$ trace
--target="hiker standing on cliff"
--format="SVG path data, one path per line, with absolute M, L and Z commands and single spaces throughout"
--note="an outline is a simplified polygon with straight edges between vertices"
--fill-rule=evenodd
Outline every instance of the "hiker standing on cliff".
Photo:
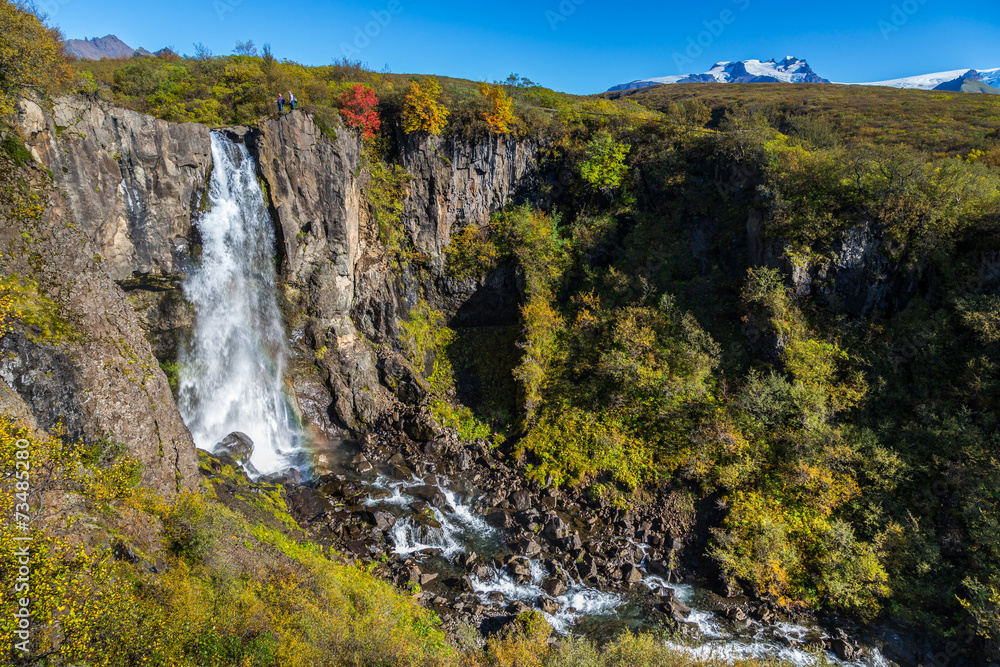
M 285 98 L 279 92 L 279 95 L 276 101 L 279 110 L 279 114 L 283 113 L 283 110 L 285 102 Z
M 291 91 L 289 91 L 288 94 L 288 101 L 290 105 L 291 110 L 294 111 L 297 100 Z

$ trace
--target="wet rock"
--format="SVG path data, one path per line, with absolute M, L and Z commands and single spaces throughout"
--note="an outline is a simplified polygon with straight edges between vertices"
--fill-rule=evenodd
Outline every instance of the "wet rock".
M 531 581 L 532 575 L 530 564 L 527 558 L 518 557 L 513 559 L 505 566 L 505 570 L 519 583 L 527 583 Z
M 413 513 L 417 514 L 421 514 L 428 511 L 430 507 L 429 503 L 422 501 L 418 501 L 411 503 L 407 506 Z
M 460 577 L 450 578 L 444 582 L 449 588 L 463 593 L 474 593 L 475 591 L 473 583 L 468 575 L 465 575 Z
M 360 454 L 358 454 L 351 458 L 349 462 L 352 468 L 359 474 L 364 474 L 372 471 L 373 467 L 366 457 Z
M 847 640 L 841 639 L 835 639 L 831 641 L 831 648 L 838 659 L 845 661 L 853 661 L 857 655 L 857 651 Z
M 598 570 L 596 560 L 591 556 L 585 556 L 582 560 L 576 563 L 577 574 L 585 581 L 591 582 L 596 580 L 598 575 Z
M 851 642 L 846 632 L 841 628 L 837 628 L 834 632 L 830 644 L 830 648 L 839 659 L 845 661 L 853 661 L 861 657 L 861 653 L 859 647 L 855 644 Z
M 420 549 L 416 554 L 420 559 L 434 558 L 440 556 L 443 550 L 439 548 L 429 548 Z
M 458 555 L 455 562 L 461 567 L 468 568 L 474 565 L 478 561 L 478 556 L 475 551 L 471 551 L 467 552 L 464 552 Z
M 447 499 L 439 487 L 429 485 L 421 485 L 407 488 L 407 493 L 440 509 L 446 509 L 449 505 Z
M 413 479 L 414 475 L 408 466 L 401 454 L 395 453 L 387 462 L 390 476 L 399 481 L 409 481 Z
M 745 623 L 748 621 L 748 617 L 745 611 L 739 607 L 730 607 L 722 612 L 724 616 L 735 623 Z
M 536 603 L 538 607 L 544 612 L 551 614 L 557 613 L 560 609 L 560 605 L 557 601 L 546 596 L 539 596 Z
M 621 569 L 623 579 L 626 583 L 631 584 L 640 583 L 643 579 L 643 574 L 641 570 L 634 565 L 629 564 L 623 566 Z
M 373 489 L 368 492 L 368 496 L 371 501 L 376 502 L 387 500 L 393 496 L 392 492 L 386 489 Z
M 564 581 L 557 577 L 548 577 L 541 582 L 541 587 L 550 597 L 558 597 L 564 594 L 566 590 L 566 586 Z
M 419 585 L 424 586 L 438 578 L 438 573 L 423 573 L 419 575 Z
M 683 621 L 689 617 L 692 609 L 675 597 L 671 597 L 669 601 L 664 604 L 664 610 L 672 616 L 676 620 L 680 622 Z
M 364 520 L 378 530 L 383 532 L 391 530 L 396 522 L 396 518 L 387 512 L 381 511 L 365 512 Z
M 250 459 L 254 450 L 254 444 L 251 438 L 245 434 L 240 432 L 232 432 L 214 446 L 213 453 L 217 456 L 227 454 L 236 461 L 242 464 Z

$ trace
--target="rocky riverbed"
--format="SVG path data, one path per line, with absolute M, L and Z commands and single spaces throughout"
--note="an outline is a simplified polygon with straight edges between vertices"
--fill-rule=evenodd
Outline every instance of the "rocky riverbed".
M 698 539 L 694 510 L 681 490 L 666 490 L 635 509 L 624 510 L 571 489 L 544 488 L 539 482 L 529 481 L 508 454 L 484 441 L 461 443 L 456 434 L 438 429 L 418 413 L 402 415 L 359 440 L 343 440 L 315 454 L 316 470 L 308 481 L 294 471 L 257 480 L 283 486 L 290 511 L 312 540 L 336 550 L 350 562 L 373 563 L 379 576 L 412 593 L 421 603 L 437 612 L 451 631 L 471 625 L 484 634 L 499 631 L 529 610 L 541 612 L 554 630 L 552 641 L 573 632 L 601 640 L 625 630 L 660 631 L 667 641 L 697 656 L 780 658 L 801 665 L 817 664 L 820 657 L 834 663 L 874 666 L 890 664 L 874 644 L 863 642 L 809 614 L 790 615 L 770 603 L 740 595 L 722 596 L 698 575 L 699 563 L 690 545 Z M 244 441 L 235 452 L 217 451 L 215 467 L 248 459 Z

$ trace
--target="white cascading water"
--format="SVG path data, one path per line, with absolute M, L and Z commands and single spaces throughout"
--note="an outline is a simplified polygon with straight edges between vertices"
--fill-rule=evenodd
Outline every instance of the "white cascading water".
M 285 391 L 283 378 L 287 357 L 287 342 L 277 302 L 273 226 L 256 173 L 254 162 L 246 148 L 213 131 L 211 138 L 213 166 L 209 191 L 210 210 L 197 222 L 202 241 L 201 264 L 183 284 L 184 294 L 196 313 L 191 343 L 180 350 L 179 396 L 178 407 L 198 447 L 209 451 L 231 432 L 241 431 L 255 442 L 251 463 L 263 475 L 291 467 L 302 442 L 300 423 Z

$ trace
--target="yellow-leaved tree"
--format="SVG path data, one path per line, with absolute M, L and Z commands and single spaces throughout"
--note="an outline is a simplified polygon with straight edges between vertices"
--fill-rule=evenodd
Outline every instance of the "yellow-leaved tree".
M 7 118 L 15 112 L 18 98 L 29 91 L 44 95 L 53 93 L 72 79 L 72 71 L 68 63 L 60 33 L 57 29 L 48 27 L 31 11 L 26 3 L 0 0 L 0 119 Z
M 500 134 L 509 134 L 512 130 L 512 126 L 516 119 L 512 109 L 512 100 L 501 86 L 482 83 L 478 86 L 480 94 L 488 101 L 488 108 L 482 113 L 483 118 L 493 132 Z
M 429 134 L 439 134 L 445 128 L 449 112 L 440 101 L 441 88 L 436 80 L 428 78 L 421 82 L 414 81 L 410 83 L 410 88 L 404 103 L 402 118 L 404 132 L 408 133 L 415 132 L 425 132 Z

